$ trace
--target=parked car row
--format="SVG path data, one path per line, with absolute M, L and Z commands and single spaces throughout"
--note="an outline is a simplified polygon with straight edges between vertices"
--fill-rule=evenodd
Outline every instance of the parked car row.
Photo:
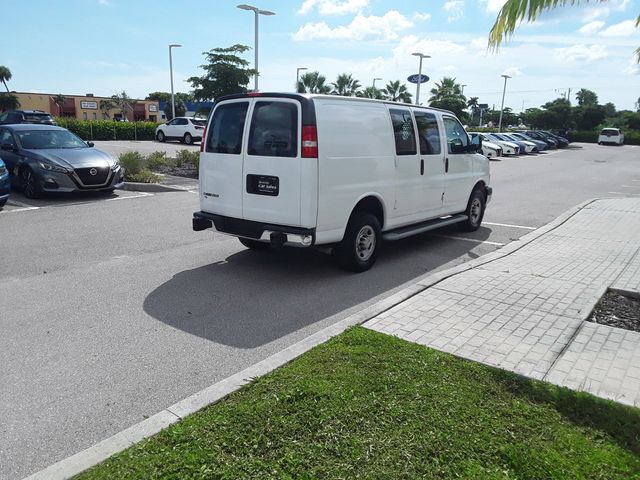
M 9 198 L 10 194 L 10 185 L 9 172 L 1 158 L 0 159 L 0 209 L 4 206 Z
M 94 148 L 92 142 L 86 142 L 66 129 L 51 125 L 24 124 L 0 125 L 0 164 L 7 170 L 6 175 L 11 185 L 19 189 L 29 198 L 36 198 L 45 192 L 104 191 L 112 191 L 124 184 L 124 171 L 111 155 Z M 0 203 L 3 198 L 3 175 L 0 169 Z
M 532 154 L 541 152 L 551 149 L 563 148 L 567 147 L 569 143 L 567 139 L 558 136 L 546 131 L 512 131 L 498 133 L 468 132 L 472 138 L 479 136 L 482 140 L 482 150 L 484 155 L 488 158 L 493 158 L 503 156 L 512 156 L 524 154 Z

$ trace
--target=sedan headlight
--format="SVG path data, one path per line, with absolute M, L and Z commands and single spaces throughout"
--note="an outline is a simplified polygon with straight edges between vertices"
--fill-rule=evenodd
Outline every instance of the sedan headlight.
M 68 173 L 67 169 L 59 165 L 43 161 L 38 161 L 38 166 L 39 164 L 40 168 L 46 171 L 58 172 L 63 173 Z

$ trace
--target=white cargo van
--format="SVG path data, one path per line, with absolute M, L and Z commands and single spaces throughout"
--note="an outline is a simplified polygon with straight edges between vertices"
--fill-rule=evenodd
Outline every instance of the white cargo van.
M 202 142 L 199 172 L 201 211 L 194 213 L 193 229 L 197 231 L 213 228 L 219 232 L 235 236 L 250 249 L 262 249 L 281 245 L 330 247 L 341 265 L 353 271 L 365 271 L 373 265 L 382 240 L 396 240 L 454 223 L 469 231 L 478 230 L 491 195 L 489 161 L 481 153 L 481 141 L 478 136 L 472 143 L 460 122 L 451 112 L 405 104 L 342 96 L 269 93 L 252 93 L 224 97 L 216 101 Z

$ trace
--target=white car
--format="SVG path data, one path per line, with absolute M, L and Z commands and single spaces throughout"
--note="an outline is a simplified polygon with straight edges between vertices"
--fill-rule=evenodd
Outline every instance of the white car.
M 502 148 L 498 144 L 488 141 L 483 140 L 482 145 L 482 152 L 486 157 L 490 159 L 495 158 L 502 156 Z M 468 132 L 472 139 L 481 134 L 475 132 Z
M 169 140 L 177 140 L 187 144 L 191 144 L 195 141 L 201 141 L 206 123 L 206 119 L 200 119 L 193 117 L 177 117 L 170 121 L 157 127 L 155 133 L 155 137 L 157 141 L 162 142 Z
M 286 93 L 233 94 L 217 100 L 201 148 L 199 183 L 200 210 L 193 214 L 193 230 L 198 231 L 212 229 L 236 237 L 248 248 L 258 250 L 284 246 L 310 247 L 317 246 L 332 250 L 337 261 L 346 269 L 361 272 L 373 266 L 382 241 L 393 241 L 455 223 L 463 230 L 474 231 L 480 227 L 486 206 L 491 197 L 489 160 L 481 154 L 480 137 L 471 140 L 456 116 L 449 112 L 407 104 L 335 95 L 305 95 Z
M 620 129 L 616 128 L 604 128 L 601 132 L 598 138 L 598 143 L 599 145 L 611 143 L 611 144 L 622 145 L 624 144 L 624 134 Z
M 497 144 L 501 147 L 503 151 L 503 155 L 516 155 L 520 154 L 518 145 L 512 142 L 504 141 L 490 134 L 482 133 L 481 135 L 483 142 L 486 141 Z

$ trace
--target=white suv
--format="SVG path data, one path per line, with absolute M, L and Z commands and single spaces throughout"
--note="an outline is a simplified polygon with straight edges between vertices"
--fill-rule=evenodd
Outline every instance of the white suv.
M 206 123 L 206 119 L 199 119 L 192 117 L 177 117 L 172 120 L 164 124 L 160 125 L 156 128 L 155 137 L 157 141 L 162 142 L 169 140 L 178 140 L 186 144 L 191 144 L 195 141 L 201 141 Z
M 598 144 L 602 145 L 605 144 L 609 144 L 624 145 L 624 135 L 620 129 L 616 128 L 604 128 L 601 132 L 598 138 Z

